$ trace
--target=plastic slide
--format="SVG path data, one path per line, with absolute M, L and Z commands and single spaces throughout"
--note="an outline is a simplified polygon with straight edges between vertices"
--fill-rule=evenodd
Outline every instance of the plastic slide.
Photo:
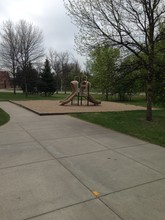
M 60 105 L 64 105 L 68 103 L 73 100 L 73 98 L 78 94 L 75 93 L 73 93 L 64 100 L 60 102 Z
M 99 101 L 93 98 L 93 96 L 89 95 L 88 97 L 87 95 L 87 100 L 95 105 L 97 105 L 101 104 L 101 101 Z
M 60 101 L 60 105 L 64 105 L 68 103 L 73 100 L 76 95 L 77 97 L 78 91 L 78 81 L 71 81 L 71 84 L 72 92 L 69 96 L 64 99 L 65 100 Z

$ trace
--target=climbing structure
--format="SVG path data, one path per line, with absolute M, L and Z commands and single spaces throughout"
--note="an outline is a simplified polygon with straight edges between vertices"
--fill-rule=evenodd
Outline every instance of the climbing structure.
M 95 99 L 94 98 L 94 97 L 90 95 L 89 90 L 90 92 L 91 83 L 89 81 L 85 80 L 84 80 L 80 82 L 76 80 L 72 81 L 70 82 L 72 83 L 70 83 L 72 91 L 70 95 L 65 99 L 61 101 L 60 100 L 60 105 L 64 105 L 69 103 L 69 102 L 73 103 L 74 98 L 77 97 L 77 105 L 82 105 L 82 100 L 84 97 L 87 101 L 87 105 L 89 105 L 89 102 L 94 103 L 92 104 L 97 105 L 101 104 L 101 102 Z

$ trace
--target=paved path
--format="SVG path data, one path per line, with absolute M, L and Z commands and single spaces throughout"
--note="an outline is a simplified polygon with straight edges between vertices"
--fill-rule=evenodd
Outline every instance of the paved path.
M 165 149 L 131 137 L 71 117 L 66 115 L 52 116 L 39 116 L 14 104 L 6 102 L 0 102 L 0 107 L 9 113 L 11 117 L 10 122 L 0 127 L 0 220 L 25 220 L 29 219 L 36 220 L 139 220 L 165 220 Z

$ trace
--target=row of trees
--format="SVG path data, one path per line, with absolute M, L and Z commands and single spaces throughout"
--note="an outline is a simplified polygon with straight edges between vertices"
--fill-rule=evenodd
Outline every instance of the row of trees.
M 76 38 L 78 49 L 82 52 L 85 50 L 89 51 L 99 45 L 103 46 L 108 45 L 111 47 L 115 47 L 119 48 L 123 56 L 127 53 L 127 56 L 132 55 L 136 57 L 141 68 L 144 70 L 147 96 L 147 110 L 146 119 L 151 122 L 152 118 L 153 85 L 155 81 L 157 70 L 156 72 L 158 57 L 162 50 L 162 48 L 158 46 L 160 42 L 165 40 L 165 36 L 161 34 L 160 28 L 164 21 L 165 15 L 165 0 L 94 0 L 65 0 L 65 5 L 69 14 L 81 31 Z
M 27 93 L 30 94 L 36 93 L 43 94 L 46 96 L 54 94 L 54 93 L 56 90 L 56 84 L 54 74 L 52 73 L 49 61 L 46 59 L 44 63 L 44 66 L 40 72 L 40 73 L 33 67 L 31 63 L 30 62 L 27 66 L 26 73 L 26 83 L 25 85 L 24 76 L 25 72 L 21 69 L 18 69 L 16 73 L 16 80 L 15 78 L 16 85 L 20 87 L 23 91 L 24 93 L 27 89 Z
M 116 48 L 111 47 L 107 46 L 99 46 L 95 48 L 91 51 L 89 55 L 88 66 L 89 72 L 92 73 L 93 79 L 93 83 L 97 89 L 98 89 L 106 96 L 106 100 L 108 100 L 109 93 L 122 101 L 129 99 L 135 94 L 140 93 L 146 93 L 146 87 L 145 80 L 146 82 L 147 73 L 145 69 L 141 64 L 135 55 L 130 55 L 121 60 L 120 50 Z M 165 64 L 165 40 L 161 39 L 163 40 L 155 46 L 161 48 L 156 56 L 157 61 L 155 65 L 155 77 L 153 80 L 153 103 L 161 105 L 165 105 L 165 72 L 164 68 Z M 162 37 L 165 33 L 165 26 L 161 26 L 160 30 Z M 140 55 L 145 57 L 144 53 Z
M 43 34 L 41 30 L 37 27 L 32 24 L 25 21 L 25 20 L 21 20 L 16 23 L 9 21 L 4 22 L 0 35 L 1 36 L 0 43 L 0 57 L 1 65 L 9 70 L 13 77 L 14 93 L 16 93 L 16 87 L 17 85 L 21 87 L 25 93 L 38 91 L 39 92 L 43 91 L 45 95 L 50 94 L 56 90 L 58 94 L 59 89 L 66 91 L 68 84 L 70 79 L 71 81 L 73 76 L 81 74 L 81 69 L 79 63 L 73 58 L 71 54 L 67 52 L 63 52 L 59 53 L 52 49 L 50 49 L 45 62 L 43 66 L 43 61 L 45 54 L 43 43 Z M 40 79 L 44 78 L 44 80 Z
M 78 75 L 79 76 L 83 74 L 84 74 L 81 69 L 79 62 L 68 52 L 62 52 L 58 53 L 56 50 L 50 49 L 48 54 L 48 58 L 51 66 L 56 76 L 57 88 L 57 94 L 59 89 L 62 91 L 63 90 L 66 94 L 66 90 L 70 87 L 70 81 L 74 79 L 74 77 Z
M 26 75 L 27 79 L 26 81 L 26 85 L 25 86 L 24 76 L 25 72 L 21 69 L 17 69 L 15 81 L 17 86 L 19 86 L 25 93 L 27 88 L 27 93 L 34 94 L 32 93 L 44 94 L 45 96 L 52 95 L 53 95 L 56 90 L 57 94 L 59 90 L 62 91 L 66 92 L 66 90 L 70 90 L 70 81 L 74 79 L 75 76 L 84 74 L 84 73 L 80 71 L 79 63 L 75 62 L 75 63 L 71 62 L 65 63 L 65 60 L 63 60 L 62 65 L 59 65 L 59 69 L 53 68 L 55 69 L 52 68 L 53 62 L 52 64 L 49 56 L 45 61 L 43 65 L 43 69 L 42 67 L 40 71 L 37 71 L 36 67 L 35 69 L 31 63 L 28 64 L 26 71 Z M 58 65 L 58 61 L 56 64 L 54 61 L 54 65 Z M 65 69 L 61 69 L 60 67 L 61 66 Z M 60 52 L 59 56 L 59 58 L 61 54 Z
M 15 88 L 16 84 L 15 81 L 16 77 L 16 73 L 18 69 L 24 72 L 23 80 L 24 80 L 26 94 L 27 92 L 27 77 L 29 65 L 29 63 L 33 64 L 38 62 L 42 59 L 44 55 L 43 40 L 43 36 L 42 31 L 41 31 L 36 27 L 29 23 L 23 20 L 22 20 L 15 24 L 13 22 L 9 21 L 4 22 L 3 27 L 1 33 L 0 54 L 1 62 L 5 67 L 9 69 L 13 76 L 14 86 L 14 94 L 15 92 Z

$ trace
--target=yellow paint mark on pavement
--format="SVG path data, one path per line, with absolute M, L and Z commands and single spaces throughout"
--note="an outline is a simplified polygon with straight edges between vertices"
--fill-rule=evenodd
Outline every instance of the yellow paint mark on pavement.
M 101 196 L 100 195 L 100 193 L 96 191 L 92 191 L 93 195 L 97 197 Z

